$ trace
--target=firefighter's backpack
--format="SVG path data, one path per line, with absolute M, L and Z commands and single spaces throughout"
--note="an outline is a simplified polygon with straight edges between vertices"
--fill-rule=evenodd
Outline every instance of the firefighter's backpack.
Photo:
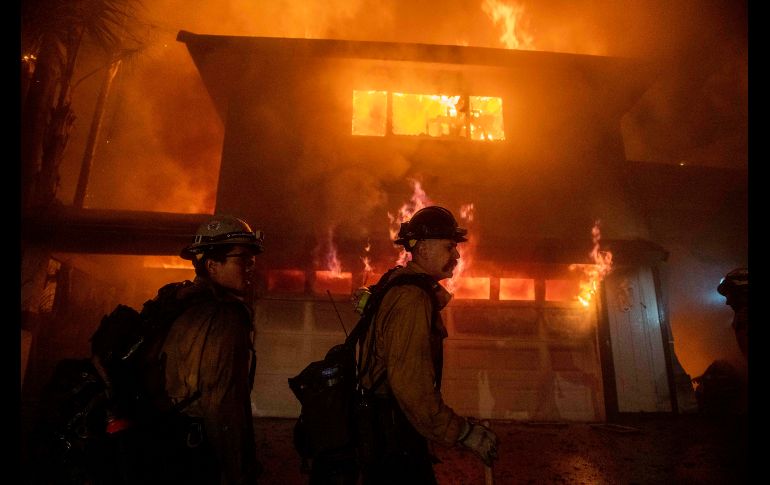
M 39 418 L 33 435 L 32 456 L 48 464 L 37 471 L 41 476 L 38 483 L 86 483 L 105 480 L 105 475 L 110 473 L 112 454 L 112 436 L 145 420 L 157 417 L 155 401 L 162 392 L 164 367 L 165 361 L 160 351 L 172 323 L 190 306 L 201 299 L 195 295 L 182 299 L 177 298 L 177 290 L 193 284 L 189 281 L 166 284 L 154 298 L 145 302 L 141 311 L 122 304 L 117 305 L 112 312 L 104 316 L 90 340 L 92 357 L 84 359 L 64 359 L 57 364 L 52 376 L 42 391 Z

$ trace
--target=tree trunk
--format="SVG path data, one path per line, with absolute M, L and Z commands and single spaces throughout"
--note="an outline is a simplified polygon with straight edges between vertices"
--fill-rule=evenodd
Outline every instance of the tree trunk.
M 34 201 L 35 197 L 37 176 L 40 169 L 43 147 L 43 141 L 50 116 L 57 85 L 61 72 L 61 66 L 57 54 L 57 44 L 51 36 L 46 36 L 41 47 L 31 81 L 24 99 L 21 120 L 21 189 L 22 209 L 28 209 L 35 205 Z
M 86 147 L 81 165 L 81 169 L 75 194 L 73 206 L 83 208 L 84 206 L 91 169 L 101 128 L 107 98 L 108 98 L 112 83 L 122 61 L 118 60 L 112 63 L 105 74 L 105 77 L 97 101 Z

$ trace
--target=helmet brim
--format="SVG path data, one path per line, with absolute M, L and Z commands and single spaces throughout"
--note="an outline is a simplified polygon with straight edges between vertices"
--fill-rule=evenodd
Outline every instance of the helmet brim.
M 463 235 L 467 232 L 457 232 L 454 236 L 450 235 L 422 236 L 418 237 L 414 237 L 404 236 L 394 240 L 394 244 L 407 246 L 409 240 L 442 239 L 446 239 L 451 240 L 458 243 L 466 242 L 469 240 Z
M 179 257 L 186 260 L 193 260 L 195 255 L 206 251 L 217 246 L 231 246 L 238 245 L 250 247 L 256 256 L 264 251 L 264 247 L 259 242 L 252 240 L 244 240 L 240 241 L 236 239 L 230 239 L 230 240 L 219 242 L 214 242 L 196 245 L 195 244 L 188 246 L 181 250 Z

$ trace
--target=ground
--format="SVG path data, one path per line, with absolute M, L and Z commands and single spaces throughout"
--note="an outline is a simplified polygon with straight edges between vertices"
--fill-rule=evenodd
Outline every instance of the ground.
M 492 421 L 492 427 L 500 438 L 499 457 L 491 472 L 494 484 L 539 484 L 546 483 L 569 484 L 735 484 L 748 483 L 748 433 L 747 418 L 739 416 L 659 415 L 623 417 L 612 423 L 537 423 Z M 300 460 L 293 448 L 291 439 L 293 419 L 257 418 L 255 422 L 259 455 L 264 467 L 261 483 L 288 485 L 307 483 L 307 476 L 300 473 Z M 442 462 L 434 466 L 440 485 L 462 485 L 485 484 L 485 467 L 470 453 L 456 449 L 436 448 L 436 453 Z

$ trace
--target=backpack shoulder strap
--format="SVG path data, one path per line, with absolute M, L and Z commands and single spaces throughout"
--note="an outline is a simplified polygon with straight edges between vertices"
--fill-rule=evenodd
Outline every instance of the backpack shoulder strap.
M 436 290 L 439 284 L 435 279 L 425 273 L 412 273 L 402 274 L 390 279 L 386 279 L 395 268 L 384 275 L 374 288 L 364 310 L 364 314 L 346 341 L 346 345 L 359 343 L 358 373 L 359 377 L 368 371 L 371 358 L 364 365 L 361 361 L 363 352 L 361 346 L 368 330 L 376 315 L 380 304 L 388 290 L 396 286 L 411 285 L 418 286 L 430 296 L 432 310 L 431 317 L 431 326 L 434 325 L 439 312 L 438 298 L 436 294 Z M 383 374 L 373 384 L 370 391 L 377 389 L 387 376 Z M 372 356 L 376 337 L 371 339 L 369 356 Z

